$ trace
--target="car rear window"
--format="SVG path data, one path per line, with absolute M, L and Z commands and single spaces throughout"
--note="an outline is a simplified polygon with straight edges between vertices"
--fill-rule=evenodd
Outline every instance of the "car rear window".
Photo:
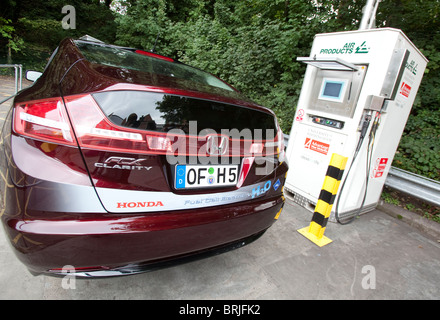
M 136 91 L 112 91 L 92 94 L 94 98 L 108 118 L 114 123 L 121 126 L 138 129 L 162 132 L 168 132 L 173 129 L 180 129 L 189 134 L 189 121 L 197 121 L 197 130 L 211 129 L 219 133 L 224 129 L 230 130 L 235 129 L 239 130 L 248 129 L 252 131 L 262 128 L 263 140 L 266 134 L 276 133 L 276 125 L 274 116 L 269 113 L 249 108 L 223 103 L 187 97 L 152 92 Z
M 97 43 L 93 43 L 77 40 L 75 43 L 85 57 L 90 62 L 115 67 L 122 68 L 162 75 L 186 80 L 190 79 L 195 82 L 230 91 L 234 91 L 234 89 L 216 77 L 208 73 L 181 63 L 168 61 L 136 53 L 127 49 L 115 46 L 111 46 Z

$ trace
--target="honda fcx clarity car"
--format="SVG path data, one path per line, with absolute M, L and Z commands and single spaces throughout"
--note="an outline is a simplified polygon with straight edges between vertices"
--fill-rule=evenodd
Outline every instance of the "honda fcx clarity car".
M 34 274 L 105 276 L 132 274 L 240 247 L 258 238 L 277 220 L 284 203 L 282 190 L 288 166 L 284 161 L 283 136 L 273 112 L 246 99 L 229 85 L 210 74 L 155 53 L 110 45 L 95 41 L 64 39 L 54 52 L 42 75 L 28 88 L 18 93 L 1 131 L 1 185 L 0 215 L 8 238 L 18 258 Z

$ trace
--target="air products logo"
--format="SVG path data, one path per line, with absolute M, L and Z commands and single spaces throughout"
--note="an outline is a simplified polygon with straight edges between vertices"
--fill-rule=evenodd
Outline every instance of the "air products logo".
M 416 62 L 417 61 L 411 60 L 411 62 L 406 64 L 406 69 L 410 71 L 413 75 L 417 75 L 418 69 L 417 71 L 418 65 Z
M 369 52 L 370 48 L 367 44 L 367 41 L 363 41 L 357 44 L 354 42 L 349 42 L 345 43 L 342 47 L 334 48 L 325 48 L 321 49 L 319 53 L 322 54 L 365 54 Z
M 355 52 L 356 54 L 361 53 L 361 54 L 368 53 L 369 51 L 369 49 L 366 44 L 366 41 L 363 41 L 363 43 L 357 47 L 356 46 Z

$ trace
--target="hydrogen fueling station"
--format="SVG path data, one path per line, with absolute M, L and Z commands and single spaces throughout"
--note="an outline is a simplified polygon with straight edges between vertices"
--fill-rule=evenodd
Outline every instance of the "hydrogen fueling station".
M 428 61 L 401 30 L 389 28 L 372 28 L 375 14 L 379 1 L 368 0 L 359 30 L 321 34 L 315 36 L 309 57 L 298 57 L 297 60 L 307 64 L 307 66 L 286 152 L 286 156 L 290 167 L 284 187 L 286 197 L 312 211 L 316 208 L 322 194 L 323 181 L 333 167 L 329 165 L 334 154 L 345 159 L 344 168 L 339 168 L 341 175 L 336 185 L 338 192 L 330 193 L 331 204 L 322 218 L 318 216 L 319 223 L 324 228 L 327 221 L 344 223 L 349 223 L 357 216 L 372 210 L 377 206 L 384 184 L 413 104 Z

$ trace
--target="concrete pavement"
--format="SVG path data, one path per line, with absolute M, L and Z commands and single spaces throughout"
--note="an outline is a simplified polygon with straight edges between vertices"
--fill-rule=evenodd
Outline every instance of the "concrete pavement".
M 345 226 L 333 223 L 328 224 L 325 233 L 333 242 L 321 248 L 304 238 L 297 230 L 308 225 L 312 216 L 310 212 L 288 200 L 278 221 L 257 241 L 243 248 L 210 258 L 144 274 L 117 278 L 95 279 L 78 279 L 69 282 L 65 279 L 43 276 L 33 277 L 16 258 L 6 240 L 4 230 L 0 227 L 0 299 L 170 299 L 174 300 L 187 299 L 194 300 L 217 299 L 221 300 L 276 299 L 284 300 L 301 299 L 429 299 L 440 299 L 440 244 L 434 234 L 429 235 L 404 222 L 378 210 L 363 215 L 351 224 Z M 0 127 L 8 107 L 0 104 Z M 0 94 L 5 86 L 5 80 L 0 78 Z

